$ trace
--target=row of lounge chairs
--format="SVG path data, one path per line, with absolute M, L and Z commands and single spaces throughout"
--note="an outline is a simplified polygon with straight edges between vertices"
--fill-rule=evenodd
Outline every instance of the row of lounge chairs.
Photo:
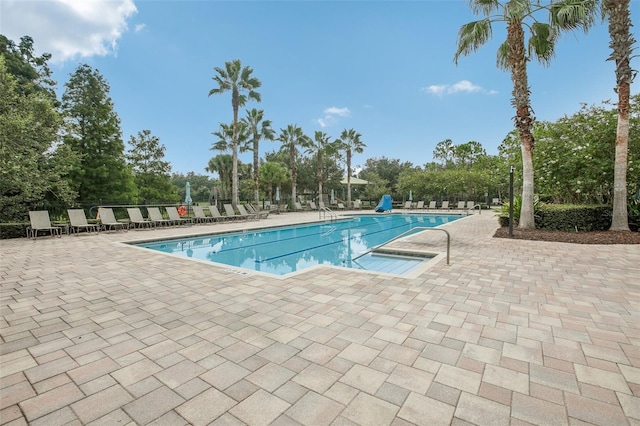
M 162 214 L 159 207 L 147 207 L 148 217 L 144 217 L 140 208 L 127 208 L 128 221 L 121 221 L 117 220 L 111 208 L 102 207 L 98 209 L 98 223 L 88 223 L 84 210 L 80 209 L 68 209 L 69 224 L 57 225 L 51 222 L 49 214 L 46 210 L 29 212 L 30 225 L 27 229 L 27 237 L 36 239 L 39 234 L 48 233 L 52 236 L 60 237 L 65 227 L 67 232 L 77 235 L 81 231 L 98 233 L 102 231 L 154 228 L 160 226 L 175 226 L 196 223 L 208 223 L 227 220 L 256 220 L 265 218 L 269 215 L 269 211 L 260 211 L 249 206 L 238 205 L 238 213 L 234 210 L 231 204 L 224 204 L 225 214 L 221 214 L 216 206 L 203 207 L 199 206 L 193 206 L 194 217 L 181 217 L 176 207 L 171 206 L 165 207 L 166 217 Z M 207 215 L 205 208 L 209 211 Z
M 473 201 L 459 201 L 456 208 L 449 205 L 449 201 L 443 201 L 440 207 L 436 207 L 436 201 L 430 201 L 429 205 L 427 206 L 424 205 L 424 201 L 419 201 L 414 205 L 412 201 L 406 201 L 403 209 L 415 209 L 422 210 L 420 209 L 433 210 L 471 210 L 476 207 L 476 203 Z

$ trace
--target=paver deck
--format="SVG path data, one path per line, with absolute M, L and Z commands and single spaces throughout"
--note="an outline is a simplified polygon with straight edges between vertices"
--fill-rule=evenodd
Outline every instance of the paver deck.
M 487 212 L 444 225 L 452 235 L 451 266 L 442 259 L 414 279 L 332 268 L 316 269 L 283 279 L 254 274 L 238 274 L 226 268 L 124 246 L 118 242 L 316 220 L 318 213 L 288 213 L 257 221 L 49 238 L 0 240 L 1 319 L 0 324 L 0 423 L 9 425 L 118 424 L 222 425 L 227 424 L 359 425 L 454 424 L 498 425 L 555 424 L 640 425 L 640 245 L 592 246 L 491 238 L 498 220 Z M 401 244 L 441 251 L 444 246 L 441 233 L 422 233 Z

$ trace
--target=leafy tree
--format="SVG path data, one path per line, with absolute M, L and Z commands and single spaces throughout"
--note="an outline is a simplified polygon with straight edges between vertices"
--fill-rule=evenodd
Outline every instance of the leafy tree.
M 188 172 L 187 174 L 177 173 L 172 174 L 171 181 L 176 188 L 179 200 L 185 200 L 186 192 L 186 183 L 190 182 L 190 193 L 191 197 L 194 202 L 206 202 L 210 201 L 212 189 L 217 182 L 209 177 L 209 176 L 192 172 Z
M 274 195 L 273 187 L 274 185 L 279 186 L 288 179 L 286 168 L 279 162 L 274 162 L 266 161 L 260 169 L 261 180 L 266 187 L 267 197 L 273 203 L 273 193 Z
M 72 190 L 65 178 L 74 160 L 74 156 L 66 147 L 56 145 L 61 118 L 45 90 L 24 90 L 25 85 L 38 83 L 36 81 L 19 83 L 18 79 L 10 73 L 5 65 L 5 53 L 0 56 L 0 221 L 23 221 L 26 217 L 29 209 L 42 208 L 57 202 L 67 206 L 71 205 L 76 194 Z
M 6 37 L 0 34 L 0 55 L 4 56 L 7 72 L 15 78 L 17 83 L 16 90 L 21 94 L 25 95 L 39 92 L 50 100 L 56 108 L 59 104 L 55 91 L 56 82 L 52 78 L 52 74 L 48 64 L 51 57 L 50 53 L 45 53 L 40 56 L 36 56 L 34 52 L 33 39 L 28 36 L 23 36 L 17 45 Z
M 260 103 L 261 99 L 259 92 L 254 91 L 261 86 L 261 82 L 257 78 L 252 77 L 253 69 L 248 66 L 242 67 L 241 61 L 237 59 L 236 60 L 225 62 L 225 68 L 214 67 L 217 74 L 212 79 L 217 83 L 218 87 L 211 89 L 208 95 L 221 94 L 231 90 L 231 102 L 233 111 L 232 134 L 232 139 L 231 146 L 233 161 L 232 184 L 232 204 L 235 208 L 238 203 L 238 161 L 239 133 L 238 110 L 245 105 L 248 99 L 253 99 Z
M 298 159 L 297 170 L 298 168 L 297 179 L 297 188 L 299 188 L 298 194 L 305 192 L 312 192 L 317 197 L 318 185 L 318 162 L 317 157 L 303 157 Z M 342 186 L 341 181 L 344 176 L 344 172 L 343 168 L 340 164 L 337 157 L 329 155 L 323 155 L 320 170 L 322 176 L 323 188 L 338 188 Z
M 79 164 L 71 171 L 71 181 L 78 193 L 82 203 L 96 203 L 100 201 L 128 203 L 134 201 L 135 187 L 131 171 L 126 162 L 119 118 L 114 110 L 114 106 L 109 94 L 109 86 L 100 73 L 84 63 L 78 67 L 65 85 L 66 89 L 62 97 L 62 104 L 66 125 L 63 140 L 64 144 L 80 157 Z
M 253 156 L 253 168 L 254 190 L 254 200 L 257 205 L 260 199 L 259 195 L 259 143 L 261 139 L 273 141 L 275 137 L 275 133 L 271 127 L 271 120 L 264 120 L 264 110 L 258 110 L 254 108 L 246 111 L 247 115 L 242 120 L 246 125 L 248 132 L 251 136 Z
M 384 194 L 390 194 L 394 197 L 397 188 L 399 175 L 403 170 L 415 168 L 411 162 L 402 162 L 398 159 L 390 159 L 384 156 L 380 158 L 373 158 L 367 159 L 363 168 L 359 175 L 359 177 L 370 182 L 376 181 L 376 177 L 380 178 L 376 182 L 386 181 Z
M 341 134 L 339 139 L 336 142 L 341 150 L 345 151 L 347 170 L 347 206 L 352 207 L 351 198 L 351 187 L 352 165 L 352 153 L 363 153 L 366 146 L 361 139 L 362 136 L 353 129 L 344 129 Z
M 437 144 L 433 152 L 433 158 L 436 160 L 441 160 L 443 167 L 447 165 L 451 162 L 453 162 L 454 150 L 454 145 L 452 139 L 445 139 Z
M 136 186 L 138 193 L 138 200 L 145 200 L 148 202 L 175 202 L 179 201 L 177 189 L 172 185 L 170 175 L 171 167 L 169 162 L 163 160 L 165 151 L 165 146 L 161 144 L 158 137 L 152 136 L 150 130 L 144 130 L 138 133 L 136 137 L 131 136 L 129 142 L 131 147 L 127 157 L 132 169 Z
M 526 65 L 532 54 L 544 65 L 548 65 L 553 55 L 555 43 L 559 36 L 561 30 L 580 28 L 587 30 L 593 22 L 593 11 L 596 5 L 596 0 L 562 0 L 543 5 L 539 0 L 509 0 L 502 2 L 495 0 L 470 0 L 470 7 L 475 14 L 483 14 L 483 19 L 465 24 L 460 28 L 454 61 L 456 65 L 460 55 L 467 55 L 475 51 L 492 37 L 492 22 L 502 21 L 507 23 L 507 40 L 498 48 L 498 67 L 510 71 L 513 84 L 513 102 L 516 112 L 514 119 L 521 143 L 523 170 L 522 204 L 519 225 L 523 228 L 535 228 L 533 205 L 534 184 L 533 158 L 534 138 L 531 130 L 535 119 L 531 114 L 530 93 Z M 548 23 L 539 21 L 536 17 L 542 10 L 549 13 Z M 525 43 L 525 28 L 529 29 L 529 40 Z
M 608 15 L 608 28 L 610 36 L 610 45 L 612 53 L 609 59 L 615 61 L 616 85 L 615 91 L 618 95 L 618 111 L 615 152 L 614 187 L 612 224 L 610 230 L 618 231 L 623 230 L 629 230 L 627 207 L 627 167 L 629 140 L 630 87 L 635 75 L 630 65 L 630 61 L 633 50 L 633 45 L 636 41 L 630 31 L 631 23 L 629 4 L 629 0 L 603 0 L 603 6 Z
M 295 204 L 293 204 L 297 199 L 296 189 L 297 181 L 297 167 L 298 147 L 307 148 L 312 143 L 309 137 L 304 134 L 301 128 L 296 125 L 289 124 L 286 129 L 281 129 L 280 134 L 277 139 L 282 143 L 281 149 L 289 153 L 289 166 L 291 174 L 291 194 L 292 194 L 291 198 L 294 209 L 295 209 Z

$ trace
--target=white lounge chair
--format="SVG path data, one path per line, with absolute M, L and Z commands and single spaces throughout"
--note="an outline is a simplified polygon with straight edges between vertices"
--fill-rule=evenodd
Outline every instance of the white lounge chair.
M 84 229 L 88 232 L 93 231 L 98 234 L 100 228 L 98 224 L 90 224 L 88 223 L 83 209 L 68 209 L 67 212 L 69 217 L 70 223 L 70 231 L 74 233 L 77 236 L 80 230 Z
M 98 210 L 98 218 L 100 222 L 101 227 L 106 231 L 121 229 L 128 232 L 129 227 L 129 223 L 117 221 L 113 212 L 111 208 L 100 207 Z
M 54 236 L 61 237 L 61 227 L 52 225 L 50 219 L 49 214 L 47 210 L 42 211 L 29 211 L 30 225 L 27 229 L 27 237 L 30 238 L 37 239 L 38 231 L 42 231 L 49 232 L 52 237 Z
M 443 210 L 449 210 L 449 201 L 443 201 L 441 206 L 440 209 Z

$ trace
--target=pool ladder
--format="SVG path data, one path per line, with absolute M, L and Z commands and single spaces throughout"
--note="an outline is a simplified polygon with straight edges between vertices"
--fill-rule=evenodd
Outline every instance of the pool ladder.
M 447 239 L 446 262 L 448 266 L 450 263 L 450 236 L 449 232 L 444 229 L 439 228 L 425 227 L 414 227 L 390 240 L 366 251 L 353 258 L 352 261 L 354 261 L 374 251 L 379 249 L 388 244 L 408 234 L 412 233 L 416 230 L 431 231 L 442 231 L 447 235 Z
M 326 221 L 326 215 L 329 214 L 330 220 L 335 221 L 339 218 L 338 217 L 337 214 L 330 209 L 326 207 L 320 207 L 319 210 L 319 218 L 321 219 L 325 219 Z

